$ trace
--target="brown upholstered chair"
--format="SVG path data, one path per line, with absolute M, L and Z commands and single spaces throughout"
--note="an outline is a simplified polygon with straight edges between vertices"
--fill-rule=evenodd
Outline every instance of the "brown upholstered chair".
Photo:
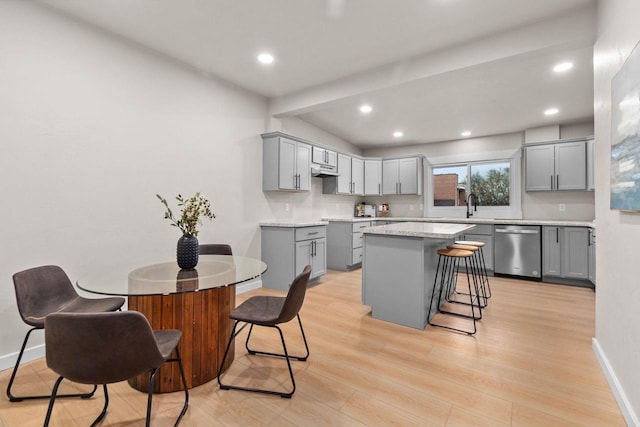
M 227 244 L 199 244 L 199 255 L 233 255 L 231 246 Z
M 178 346 L 182 333 L 178 330 L 152 330 L 148 321 L 141 313 L 134 311 L 124 311 L 108 313 L 57 313 L 47 316 L 45 320 L 46 365 L 60 376 L 54 384 L 44 425 L 48 426 L 52 413 L 58 387 L 63 379 L 84 384 L 102 384 L 105 398 L 105 403 L 102 411 L 91 425 L 95 425 L 103 419 L 106 414 L 109 401 L 107 384 L 119 382 L 150 371 L 147 403 L 146 426 L 150 426 L 150 420 L 154 381 L 157 370 L 165 362 L 177 362 L 180 370 L 185 396 L 185 402 L 182 410 L 176 421 L 176 427 L 188 409 L 189 393 Z M 175 350 L 176 358 L 170 358 Z
M 6 393 L 11 402 L 16 402 L 29 399 L 49 398 L 51 395 L 20 396 L 13 395 L 11 391 L 24 351 L 31 333 L 37 329 L 43 329 L 45 316 L 57 312 L 108 312 L 120 309 L 126 300 L 121 297 L 113 297 L 90 299 L 79 296 L 65 272 L 59 266 L 47 265 L 33 268 L 19 272 L 13 275 L 13 280 L 19 314 L 24 322 L 32 327 L 26 334 L 11 376 Z M 92 396 L 96 389 L 95 385 L 91 393 L 62 395 L 59 397 L 78 397 L 87 398 Z
M 230 318 L 235 320 L 217 377 L 220 388 L 224 390 L 232 389 L 278 395 L 285 398 L 291 398 L 295 391 L 295 382 L 291 366 L 290 359 L 306 361 L 309 355 L 309 350 L 299 314 L 303 303 L 312 266 L 307 265 L 301 273 L 293 280 L 286 297 L 264 296 L 255 296 L 251 297 L 241 304 L 230 313 Z M 230 347 L 233 343 L 235 338 L 247 325 L 251 325 L 245 343 L 245 347 L 250 355 L 263 355 L 281 357 L 285 358 L 289 372 L 293 390 L 286 392 L 236 386 L 222 383 L 221 378 L 222 372 Z M 284 352 L 284 354 L 259 351 L 249 349 L 249 341 L 254 325 L 276 328 L 280 336 Z M 297 317 L 307 354 L 303 356 L 293 356 L 288 353 L 283 334 L 279 324 L 288 322 Z M 237 328 L 239 322 L 246 323 L 238 330 Z

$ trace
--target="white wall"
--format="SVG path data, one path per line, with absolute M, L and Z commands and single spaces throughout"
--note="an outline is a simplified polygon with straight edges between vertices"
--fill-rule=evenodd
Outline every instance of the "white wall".
M 597 247 L 596 332 L 594 347 L 613 386 L 629 425 L 640 425 L 640 314 L 638 307 L 640 299 L 640 285 L 638 281 L 638 252 L 633 243 L 640 240 L 640 215 L 610 210 L 610 180 L 611 80 L 640 39 L 640 27 L 637 20 L 640 15 L 640 3 L 636 0 L 609 0 L 599 2 L 598 35 L 594 50 L 595 161 Z
M 0 240 L 4 243 L 0 275 L 0 368 L 11 366 L 26 329 L 17 312 L 11 276 L 17 271 L 43 264 L 62 265 L 73 281 L 91 272 L 118 265 L 135 266 L 174 258 L 179 232 L 163 219 L 164 210 L 154 194 L 172 198 L 177 194 L 190 195 L 198 190 L 210 198 L 216 219 L 201 226 L 200 242 L 230 242 L 236 254 L 260 257 L 260 221 L 280 218 L 279 206 L 273 206 L 278 197 L 261 192 L 262 154 L 260 134 L 265 131 L 267 100 L 220 81 L 207 78 L 174 61 L 53 12 L 35 2 L 0 1 L 0 167 Z M 351 214 L 354 202 L 306 195 L 296 195 L 292 200 L 314 200 L 286 216 L 293 219 L 302 217 L 315 219 L 344 203 L 344 213 Z M 42 334 L 34 334 L 30 347 L 42 343 Z M 318 179 L 313 179 L 314 194 L 318 194 Z

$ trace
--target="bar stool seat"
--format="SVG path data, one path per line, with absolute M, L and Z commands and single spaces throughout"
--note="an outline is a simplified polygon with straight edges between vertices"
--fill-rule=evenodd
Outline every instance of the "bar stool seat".
M 479 302 L 477 303 L 478 314 L 476 315 L 474 300 L 471 288 L 471 275 L 469 269 L 470 260 L 473 256 L 474 252 L 469 250 L 455 248 L 437 249 L 438 260 L 427 320 L 428 324 L 439 327 L 472 335 L 477 332 L 476 321 L 481 317 L 481 310 Z M 471 309 L 471 315 L 443 309 L 441 305 L 449 301 L 448 296 L 455 291 L 455 282 L 458 265 L 461 260 L 464 260 L 467 274 L 467 282 L 469 294 L 469 305 Z M 471 319 L 473 323 L 473 329 L 472 331 L 434 322 L 431 318 L 431 313 L 436 295 L 438 293 L 436 304 L 436 309 L 438 313 Z
M 484 247 L 485 245 L 485 243 L 480 241 L 472 241 L 462 240 L 460 241 L 456 241 L 453 243 L 458 244 L 469 245 L 479 247 Z

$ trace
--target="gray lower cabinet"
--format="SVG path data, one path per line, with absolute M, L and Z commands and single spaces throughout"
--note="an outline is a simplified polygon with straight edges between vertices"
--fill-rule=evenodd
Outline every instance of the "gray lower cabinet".
M 319 226 L 291 227 L 261 226 L 262 250 L 262 259 L 267 265 L 267 270 L 262 276 L 262 283 L 264 287 L 285 291 L 288 291 L 290 285 L 294 278 L 308 265 L 312 265 L 311 281 L 317 280 L 321 276 L 326 274 L 327 234 L 327 225 Z
M 591 229 L 589 231 L 589 247 L 588 251 L 589 257 L 589 263 L 588 274 L 590 282 L 595 285 L 596 281 L 596 273 L 595 275 L 596 269 L 595 259 L 596 249 L 596 235 L 595 230 Z
M 330 222 L 328 226 L 327 235 L 327 267 L 333 269 L 343 271 L 350 270 L 361 266 L 362 258 L 363 234 L 362 229 L 371 226 L 371 221 L 361 221 L 357 222 Z
M 550 278 L 568 279 L 589 280 L 589 235 L 590 229 L 582 227 L 565 227 L 543 226 L 543 280 Z M 582 282 L 576 282 L 577 285 Z
M 494 248 L 493 229 L 493 225 L 485 224 L 476 224 L 476 228 L 470 233 L 463 235 L 462 240 L 475 241 L 483 242 L 485 245 L 482 250 L 485 261 L 485 265 L 487 270 L 493 271 L 494 267 Z

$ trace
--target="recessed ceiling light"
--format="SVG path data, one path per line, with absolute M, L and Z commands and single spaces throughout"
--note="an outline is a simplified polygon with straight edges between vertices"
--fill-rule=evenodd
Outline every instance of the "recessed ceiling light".
M 461 131 L 461 136 L 466 137 L 470 136 L 471 134 L 471 132 L 469 131 L 463 131 L 462 133 Z
M 393 135 L 395 138 L 399 138 L 403 136 L 404 134 L 403 132 L 398 130 L 399 131 L 395 131 L 394 130 Z
M 557 73 L 559 73 L 564 72 L 569 70 L 573 67 L 573 63 L 569 62 L 562 62 L 564 63 L 560 63 L 554 66 L 553 71 Z
M 546 110 L 545 109 L 544 114 L 548 116 L 557 114 L 559 112 L 558 108 L 550 108 Z
M 369 105 L 365 105 L 367 104 L 360 106 L 360 112 L 366 114 L 370 113 L 372 111 L 372 107 Z
M 272 55 L 268 53 L 262 53 L 257 56 L 258 61 L 264 64 L 269 64 L 273 63 L 274 59 L 273 55 Z

